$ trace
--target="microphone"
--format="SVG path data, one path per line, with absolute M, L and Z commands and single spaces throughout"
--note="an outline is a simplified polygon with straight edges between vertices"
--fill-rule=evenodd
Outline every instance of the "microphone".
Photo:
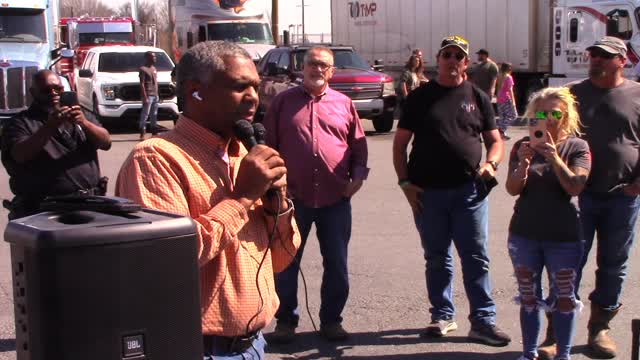
M 258 123 L 252 124 L 246 120 L 242 119 L 235 122 L 233 126 L 233 132 L 237 139 L 240 140 L 248 151 L 257 144 L 265 144 L 266 128 L 262 124 Z M 267 191 L 267 196 L 271 197 L 278 196 L 277 190 L 272 188 Z
M 259 123 L 253 123 L 254 135 L 255 138 L 258 144 L 266 145 L 266 129 L 263 124 Z
M 254 135 L 254 129 L 250 122 L 246 120 L 242 119 L 235 122 L 233 126 L 233 130 L 234 134 L 243 144 L 248 151 L 256 145 L 258 144 Z

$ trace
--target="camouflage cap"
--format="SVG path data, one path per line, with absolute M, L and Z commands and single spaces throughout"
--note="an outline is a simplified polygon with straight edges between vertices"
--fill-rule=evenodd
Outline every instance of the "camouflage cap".
M 460 49 L 467 55 L 469 54 L 469 43 L 467 40 L 460 36 L 454 35 L 455 36 L 450 36 L 446 37 L 442 40 L 440 50 L 438 51 L 441 51 L 446 48 L 452 46 L 458 47 Z

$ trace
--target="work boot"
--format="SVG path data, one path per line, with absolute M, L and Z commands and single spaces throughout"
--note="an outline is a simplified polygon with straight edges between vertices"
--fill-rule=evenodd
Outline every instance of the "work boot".
M 140 129 L 139 136 L 140 134 L 139 138 L 140 140 L 144 140 L 146 132 L 146 128 L 142 128 L 144 129 Z
M 350 335 L 342 326 L 340 323 L 335 323 L 331 324 L 321 325 L 320 330 L 320 335 L 327 340 L 334 342 L 339 341 L 343 341 L 348 339 Z
M 549 312 L 545 312 L 548 324 L 545 338 L 543 342 L 539 345 L 538 350 L 538 355 L 540 360 L 553 360 L 557 353 L 556 341 L 552 319 L 552 314 Z
M 278 322 L 275 327 L 274 332 L 268 335 L 268 341 L 279 344 L 288 344 L 294 341 L 295 337 L 295 332 L 296 326 L 292 324 L 285 322 Z
M 591 312 L 588 324 L 588 345 L 594 357 L 600 359 L 610 359 L 616 357 L 617 353 L 617 347 L 613 339 L 609 335 L 608 333 L 610 329 L 609 324 L 619 311 L 620 307 L 618 309 L 611 311 L 602 308 L 592 302 L 591 305 Z

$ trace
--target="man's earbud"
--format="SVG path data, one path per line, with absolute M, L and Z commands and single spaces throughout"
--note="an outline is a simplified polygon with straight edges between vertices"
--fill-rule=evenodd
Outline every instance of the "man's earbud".
M 199 101 L 203 101 L 203 98 L 200 96 L 198 91 L 196 91 L 192 93 L 192 97 Z

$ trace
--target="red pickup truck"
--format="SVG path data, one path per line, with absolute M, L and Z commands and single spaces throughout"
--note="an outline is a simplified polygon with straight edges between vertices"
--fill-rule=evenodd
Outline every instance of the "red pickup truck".
M 361 118 L 371 119 L 377 132 L 389 132 L 393 125 L 396 102 L 396 96 L 392 77 L 376 70 L 370 65 L 350 46 L 344 46 L 322 45 L 328 47 L 334 52 L 334 66 L 336 67 L 334 75 L 329 82 L 330 87 L 345 94 L 351 98 Z M 258 71 L 262 79 L 259 90 L 260 104 L 259 114 L 264 114 L 275 96 L 286 89 L 300 85 L 302 81 L 302 67 L 304 54 L 311 46 L 310 44 L 300 45 L 280 46 L 267 52 L 258 64 Z

